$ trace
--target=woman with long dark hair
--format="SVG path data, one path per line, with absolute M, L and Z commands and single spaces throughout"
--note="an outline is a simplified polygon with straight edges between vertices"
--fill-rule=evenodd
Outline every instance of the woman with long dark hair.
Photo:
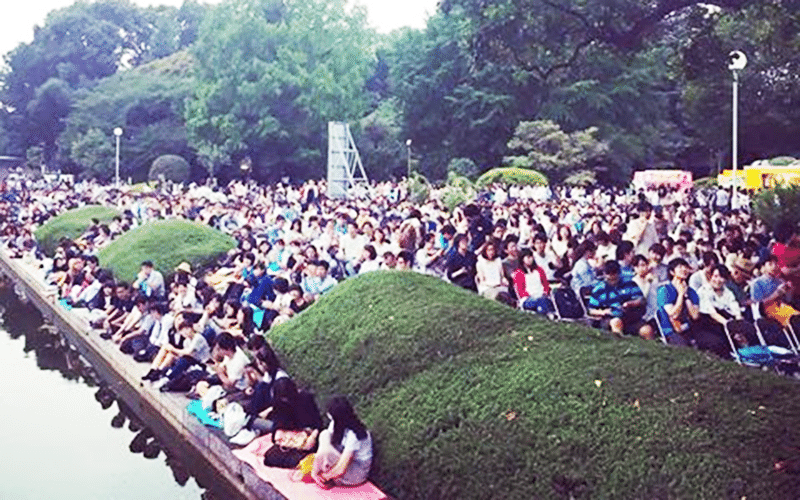
M 337 485 L 342 486 L 356 486 L 366 481 L 371 465 L 373 456 L 372 441 L 370 434 L 362 422 L 357 417 L 353 408 L 347 399 L 343 397 L 334 397 L 327 405 L 327 414 L 331 421 L 330 426 L 319 435 L 319 448 L 316 454 L 311 475 L 315 482 L 322 487 L 327 488 Z

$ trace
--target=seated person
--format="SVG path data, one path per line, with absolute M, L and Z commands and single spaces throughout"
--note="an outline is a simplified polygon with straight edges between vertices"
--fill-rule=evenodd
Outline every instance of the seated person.
M 193 365 L 204 365 L 210 358 L 210 348 L 205 338 L 195 330 L 193 324 L 184 320 L 178 327 L 178 332 L 184 340 L 182 349 L 170 343 L 165 343 L 153 360 L 149 371 L 142 379 L 155 381 L 161 378 L 167 378 L 162 384 L 157 384 L 163 387 L 170 380 L 175 379 Z M 168 386 L 165 390 L 169 390 Z
M 216 337 L 212 358 L 215 362 L 214 369 L 216 376 L 211 382 L 211 386 L 218 380 L 225 390 L 229 392 L 244 390 L 248 385 L 248 381 L 246 375 L 246 368 L 250 362 L 249 357 L 239 345 L 236 339 L 229 332 L 222 332 Z
M 273 380 L 271 384 L 271 405 L 249 421 L 248 425 L 251 430 L 260 432 L 271 433 L 278 429 L 286 430 L 321 429 L 322 425 L 319 409 L 311 392 L 303 390 L 298 390 L 293 380 L 287 376 L 281 376 Z
M 477 286 L 475 281 L 477 257 L 469 250 L 469 240 L 467 235 L 459 234 L 454 241 L 454 249 L 456 250 L 449 254 L 446 267 L 447 268 L 446 275 L 449 281 L 458 286 L 477 292 Z
M 354 410 L 347 399 L 340 397 L 334 397 L 327 406 L 327 413 L 331 421 L 329 427 L 322 432 L 319 437 L 319 447 L 315 456 L 311 476 L 318 485 L 324 488 L 329 488 L 333 486 L 355 486 L 365 482 L 371 467 L 373 455 L 372 442 L 370 433 L 356 415 Z
M 150 305 L 150 300 L 146 297 L 142 295 L 138 295 L 133 299 L 134 305 L 130 312 L 124 315 L 124 319 L 118 328 L 113 328 L 100 337 L 109 338 L 115 342 L 119 343 L 128 336 L 142 329 L 142 326 L 150 326 L 148 325 L 141 325 L 148 315 L 148 309 Z
M 554 312 L 554 307 L 550 297 L 550 287 L 546 277 L 546 273 L 541 267 L 537 265 L 532 251 L 529 249 L 523 249 L 519 254 L 518 268 L 514 272 L 512 277 L 516 294 L 519 299 L 521 309 L 534 311 L 539 314 L 548 314 Z
M 670 281 L 660 286 L 657 293 L 657 312 L 655 317 L 668 343 L 674 345 L 689 345 L 693 336 L 692 325 L 699 317 L 699 298 L 695 290 L 689 287 L 688 280 L 691 270 L 687 261 L 680 258 L 671 260 L 667 268 Z
M 476 283 L 479 294 L 485 297 L 493 300 L 498 298 L 502 294 L 507 294 L 508 284 L 503 273 L 502 262 L 498 254 L 496 241 L 488 239 L 481 253 L 477 260 L 476 267 Z
M 157 298 L 162 298 L 166 296 L 165 284 L 163 276 L 160 272 L 154 269 L 154 265 L 152 261 L 147 260 L 142 262 L 140 271 L 137 276 L 137 280 L 133 284 L 134 288 L 139 289 L 141 293 L 148 297 Z
M 110 339 L 113 334 L 118 330 L 135 307 L 135 300 L 132 289 L 127 282 L 120 282 L 116 284 L 114 297 L 112 299 L 112 306 L 108 312 L 106 318 L 100 323 L 96 323 L 91 326 L 103 328 L 104 332 L 100 336 L 105 339 Z
M 781 276 L 781 271 L 778 265 L 778 258 L 771 254 L 762 265 L 762 274 L 751 284 L 751 298 L 753 302 L 761 305 L 766 316 L 779 322 L 782 326 L 788 327 L 791 317 L 800 313 L 787 303 L 787 297 L 792 291 L 791 283 L 783 280 Z
M 603 325 L 618 335 L 626 334 L 637 335 L 648 338 L 652 335 L 650 326 L 642 321 L 644 313 L 645 300 L 640 287 L 630 279 L 623 279 L 620 264 L 616 261 L 608 261 L 603 265 L 604 279 L 593 288 L 588 299 L 588 312 L 591 317 L 600 319 Z
M 697 330 L 695 337 L 698 348 L 713 352 L 721 357 L 726 358 L 730 356 L 730 350 L 724 330 L 725 325 L 730 319 L 742 319 L 741 309 L 733 292 L 725 286 L 730 276 L 727 268 L 720 263 L 714 269 L 708 282 L 698 290 L 700 315 L 697 324 Z

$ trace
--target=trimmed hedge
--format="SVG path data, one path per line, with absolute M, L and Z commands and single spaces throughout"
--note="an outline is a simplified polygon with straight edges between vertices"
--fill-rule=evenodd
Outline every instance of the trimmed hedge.
M 79 237 L 92 223 L 92 219 L 97 219 L 102 223 L 107 223 L 120 214 L 116 209 L 97 205 L 93 205 L 67 211 L 49 220 L 35 231 L 35 238 L 46 254 L 53 255 L 59 242 L 63 237 L 73 240 Z
M 135 279 L 142 261 L 149 260 L 153 261 L 155 268 L 163 273 L 166 279 L 173 274 L 175 268 L 182 262 L 189 262 L 194 269 L 209 265 L 219 256 L 234 248 L 235 243 L 232 238 L 208 226 L 181 220 L 167 220 L 152 222 L 125 233 L 105 248 L 100 251 L 98 256 L 101 266 L 110 268 L 118 278 L 128 280 Z
M 547 177 L 539 171 L 527 169 L 510 167 L 492 169 L 482 174 L 476 181 L 476 185 L 480 187 L 492 184 L 498 182 L 506 184 L 531 185 L 549 185 Z
M 154 160 L 150 169 L 148 176 L 148 181 L 158 181 L 162 175 L 165 180 L 172 181 L 178 183 L 184 183 L 189 179 L 190 171 L 190 165 L 185 159 L 177 155 L 162 155 Z
M 800 479 L 800 467 L 794 467 L 800 453 L 800 386 L 794 381 L 712 358 L 695 350 L 665 347 L 659 343 L 637 339 L 614 340 L 593 329 L 546 320 L 499 305 L 431 277 L 405 272 L 376 272 L 347 280 L 295 319 L 272 330 L 270 336 L 291 373 L 318 393 L 321 407 L 332 393 L 347 394 L 374 435 L 376 461 L 372 476 L 378 485 L 395 498 L 409 499 L 652 498 L 791 498 Z M 789 465 L 776 474 L 774 465 L 784 459 Z

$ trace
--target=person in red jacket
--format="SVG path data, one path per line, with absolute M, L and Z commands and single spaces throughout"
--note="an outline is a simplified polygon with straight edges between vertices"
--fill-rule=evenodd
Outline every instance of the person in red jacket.
M 550 297 L 550 287 L 544 270 L 536 264 L 532 251 L 529 249 L 525 249 L 520 252 L 519 259 L 519 267 L 512 275 L 515 290 L 522 309 L 534 311 L 539 314 L 549 314 L 554 312 L 554 307 Z

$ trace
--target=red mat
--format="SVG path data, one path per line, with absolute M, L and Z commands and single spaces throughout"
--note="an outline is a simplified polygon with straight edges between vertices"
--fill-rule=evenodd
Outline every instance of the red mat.
M 290 500 L 318 499 L 323 500 L 384 500 L 388 497 L 375 486 L 370 481 L 357 487 L 335 487 L 327 490 L 319 487 L 316 483 L 296 482 L 290 478 L 294 470 L 270 467 L 264 466 L 263 459 L 266 452 L 273 444 L 269 435 L 258 438 L 242 449 L 233 451 L 234 456 L 249 464 L 256 472 L 259 477 L 273 485 L 280 493 Z

